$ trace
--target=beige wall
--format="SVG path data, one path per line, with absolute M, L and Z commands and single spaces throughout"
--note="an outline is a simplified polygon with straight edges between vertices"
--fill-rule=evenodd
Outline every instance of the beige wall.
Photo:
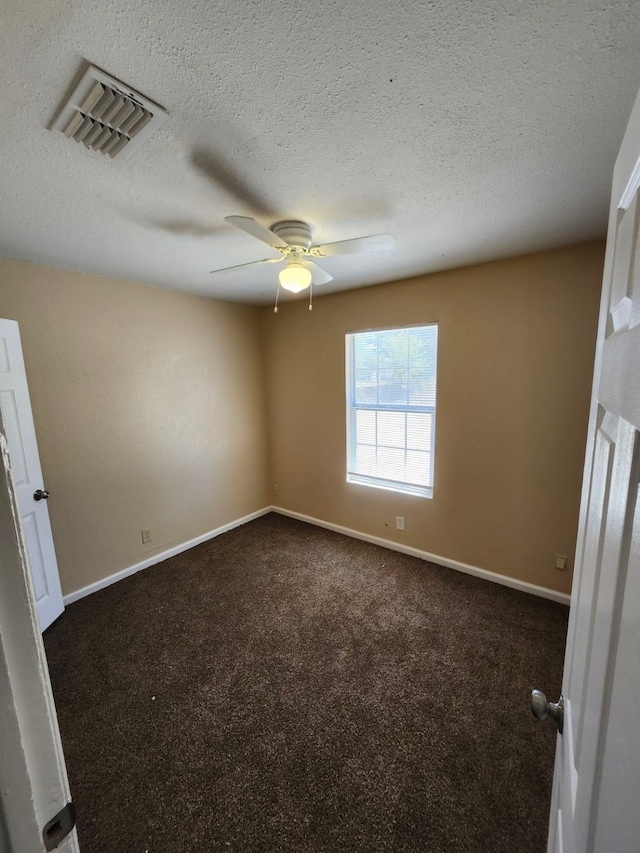
M 604 244 L 597 242 L 319 298 L 310 314 L 305 300 L 283 305 L 277 316 L 263 308 L 268 385 L 272 501 L 281 507 L 562 592 L 570 591 L 571 572 L 553 569 L 556 552 L 573 560 L 603 258 Z M 439 324 L 438 397 L 434 499 L 427 500 L 345 482 L 345 332 L 436 320 Z M 395 530 L 395 515 L 405 516 L 406 532 Z
M 19 321 L 46 486 L 51 492 L 50 508 L 63 591 L 70 592 L 274 502 L 277 506 L 567 593 L 572 575 L 552 568 L 555 553 L 573 556 L 604 245 L 599 242 L 318 298 L 311 314 L 304 299 L 283 305 L 280 312 L 218 302 L 175 292 L 0 259 L 0 316 Z M 407 496 L 345 483 L 344 335 L 347 331 L 433 321 L 439 322 L 438 403 L 434 500 Z M 152 527 L 153 542 L 142 546 L 140 529 Z M 395 531 L 395 515 L 405 515 L 406 532 Z M 270 432 L 269 468 L 265 443 Z
M 19 321 L 44 478 L 51 495 L 49 506 L 63 590 L 68 593 L 267 505 L 265 410 L 259 310 L 145 286 L 0 259 L 0 317 Z M 152 527 L 153 542 L 142 545 L 141 528 Z

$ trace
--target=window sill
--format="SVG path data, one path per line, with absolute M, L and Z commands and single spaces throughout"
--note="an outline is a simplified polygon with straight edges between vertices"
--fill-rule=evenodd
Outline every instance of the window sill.
M 350 474 L 348 474 L 346 479 L 348 484 L 362 485 L 368 487 L 402 494 L 422 498 L 433 499 L 433 488 L 429 487 L 413 486 L 393 483 L 389 483 L 371 478 Z

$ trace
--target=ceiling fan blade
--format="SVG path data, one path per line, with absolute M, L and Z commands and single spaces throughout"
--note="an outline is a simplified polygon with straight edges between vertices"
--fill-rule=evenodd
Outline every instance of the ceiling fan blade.
M 312 275 L 312 280 L 314 285 L 323 285 L 334 279 L 333 276 L 329 275 L 326 271 L 312 261 L 304 261 L 302 265 L 310 271 Z
M 284 258 L 270 258 L 252 262 L 236 265 L 230 267 L 212 270 L 211 269 L 210 274 L 217 273 L 224 273 L 247 267 L 256 266 L 267 263 L 276 263 L 281 262 Z
M 285 248 L 289 245 L 271 231 L 252 218 L 243 216 L 229 216 L 224 219 L 236 227 L 264 242 L 276 249 L 281 248 Z
M 352 253 L 362 253 L 391 251 L 395 248 L 396 242 L 395 238 L 389 234 L 380 234 L 341 241 L 314 247 L 314 253 L 318 257 L 326 257 L 343 254 Z

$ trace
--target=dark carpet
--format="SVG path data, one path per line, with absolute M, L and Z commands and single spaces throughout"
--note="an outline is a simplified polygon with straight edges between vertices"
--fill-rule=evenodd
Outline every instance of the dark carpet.
M 535 685 L 555 698 L 560 689 L 567 611 L 563 606 L 273 514 L 228 533 L 73 604 L 44 635 L 78 823 L 82 853 L 184 853 L 218 851 L 416 851 L 540 853 L 545 850 L 555 738 L 554 725 L 536 723 L 529 709 L 529 690 Z

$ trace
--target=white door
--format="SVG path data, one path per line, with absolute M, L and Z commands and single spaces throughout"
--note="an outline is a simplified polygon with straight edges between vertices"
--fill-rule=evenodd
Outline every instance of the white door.
M 50 522 L 38 451 L 20 339 L 18 323 L 12 320 L 0 320 L 0 408 L 5 426 L 13 475 L 17 494 L 31 572 L 40 627 L 43 632 L 63 611 L 64 607 Z
M 56 849 L 57 853 L 79 853 L 62 747 L 43 645 L 36 614 L 33 586 L 25 557 L 25 545 L 16 493 L 10 471 L 4 430 L 0 413 L 0 745 L 0 852 L 5 853 L 33 853 Z
M 640 469 L 640 200 L 640 100 L 638 96 L 617 161 L 614 175 L 583 489 L 563 682 L 564 730 L 557 743 L 548 850 L 554 853 L 636 853 L 640 850 L 640 573 L 640 503 L 638 497 Z

